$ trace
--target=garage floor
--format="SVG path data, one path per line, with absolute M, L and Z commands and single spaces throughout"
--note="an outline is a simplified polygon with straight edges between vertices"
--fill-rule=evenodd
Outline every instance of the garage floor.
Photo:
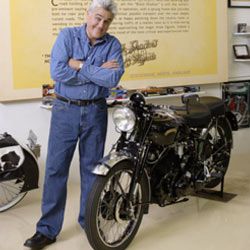
M 250 250 L 250 128 L 245 128 L 234 133 L 234 147 L 228 172 L 225 181 L 225 189 L 226 195 L 224 201 L 220 200 L 207 199 L 199 197 L 189 197 L 190 201 L 167 207 L 161 208 L 156 205 L 151 205 L 149 214 L 144 216 L 142 224 L 135 238 L 128 249 L 133 250 L 150 250 L 154 249 L 161 250 L 220 250 L 224 249 L 229 250 Z M 17 205 L 6 212 L 0 213 L 0 250 L 19 250 L 26 249 L 23 245 L 24 241 L 34 233 L 36 223 L 40 216 L 40 204 L 42 188 L 31 192 Z M 86 250 L 91 249 L 84 232 L 80 227 L 77 222 L 79 203 L 79 189 L 77 184 L 69 182 L 68 200 L 63 229 L 58 238 L 56 243 L 46 248 L 53 250 Z

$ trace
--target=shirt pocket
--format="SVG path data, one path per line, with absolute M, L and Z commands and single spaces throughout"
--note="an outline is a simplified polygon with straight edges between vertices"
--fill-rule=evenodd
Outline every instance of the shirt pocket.
M 105 62 L 105 58 L 102 56 L 96 56 L 93 58 L 93 63 L 91 64 L 96 66 L 99 67 Z

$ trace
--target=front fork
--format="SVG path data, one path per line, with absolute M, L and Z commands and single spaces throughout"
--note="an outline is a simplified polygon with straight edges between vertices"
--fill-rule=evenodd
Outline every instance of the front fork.
M 149 146 L 140 147 L 139 142 L 136 146 L 138 152 L 135 152 L 135 150 L 133 150 L 134 152 L 133 153 L 134 157 L 133 162 L 135 163 L 134 166 L 135 171 L 134 172 L 132 178 L 129 192 L 128 201 L 133 201 L 134 198 L 138 187 L 139 182 L 141 181 L 141 177 L 143 176 L 144 167 L 146 159 L 147 154 L 149 149 Z M 122 132 L 117 145 L 116 151 L 119 151 L 128 147 L 128 145 L 126 145 L 127 139 L 126 141 L 126 136 L 127 136 L 126 132 Z
M 135 199 L 137 190 L 141 181 L 141 179 L 144 173 L 145 164 L 147 155 L 149 150 L 149 146 L 147 146 L 139 148 L 138 156 L 134 158 L 135 162 L 135 170 L 133 174 L 129 191 L 129 193 L 126 206 L 127 209 L 130 209 L 130 204 L 134 205 L 132 206 L 136 205 L 136 201 Z M 140 203 L 142 202 L 144 201 L 140 201 Z

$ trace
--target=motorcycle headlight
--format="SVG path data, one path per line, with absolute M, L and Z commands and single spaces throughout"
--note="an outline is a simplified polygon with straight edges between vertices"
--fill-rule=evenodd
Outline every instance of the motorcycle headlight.
M 127 132 L 133 129 L 135 125 L 135 121 L 136 121 L 135 115 L 133 111 L 127 107 L 118 107 L 114 110 L 113 115 L 113 120 L 115 125 L 120 131 Z

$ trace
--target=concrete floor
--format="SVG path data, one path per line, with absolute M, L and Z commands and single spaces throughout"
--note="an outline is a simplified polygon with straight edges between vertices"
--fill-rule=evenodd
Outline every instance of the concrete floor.
M 225 181 L 225 192 L 236 195 L 228 201 L 219 201 L 195 197 L 190 197 L 188 202 L 167 207 L 161 208 L 156 205 L 151 205 L 149 214 L 144 217 L 140 228 L 135 238 L 128 249 L 133 250 L 150 250 L 154 249 L 163 250 L 202 250 L 250 250 L 250 128 L 245 128 L 234 133 L 234 147 L 228 172 Z M 28 249 L 23 246 L 24 241 L 34 233 L 36 223 L 40 216 L 40 211 L 41 189 L 30 192 L 18 205 L 5 212 L 0 213 L 0 250 L 17 250 Z M 77 222 L 79 203 L 79 188 L 77 184 L 69 182 L 68 200 L 63 229 L 58 238 L 56 243 L 46 248 L 53 250 L 86 250 L 91 249 L 85 234 L 81 229 Z

